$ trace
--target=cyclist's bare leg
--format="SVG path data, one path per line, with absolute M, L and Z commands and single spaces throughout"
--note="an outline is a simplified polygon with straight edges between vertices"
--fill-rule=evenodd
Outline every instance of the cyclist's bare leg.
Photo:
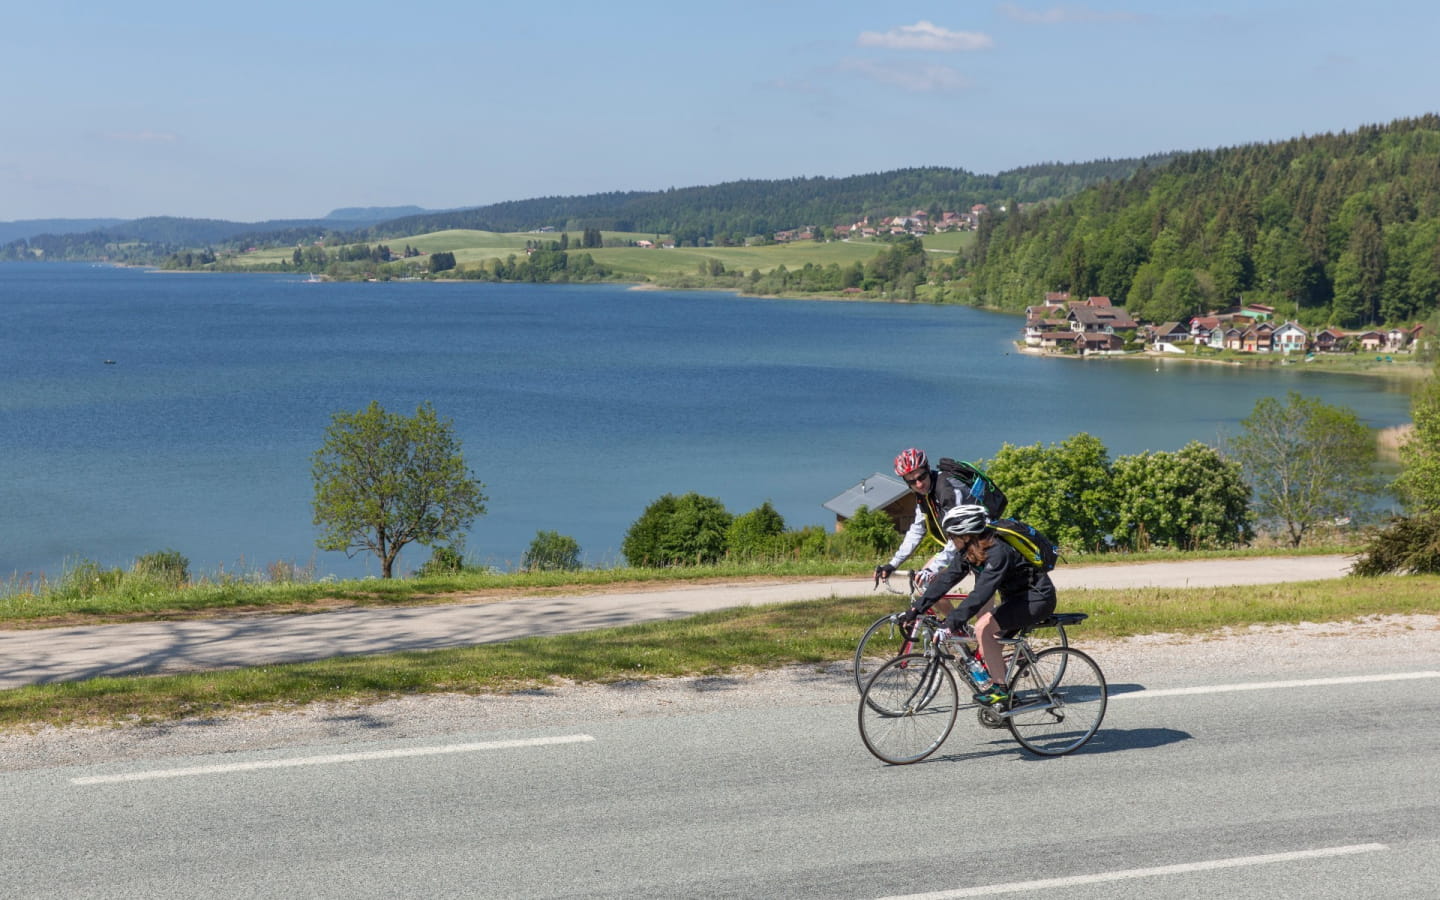
M 974 626 L 982 658 L 993 681 L 999 686 L 1005 686 L 1006 675 L 1002 645 L 998 642 L 1001 629 L 993 614 L 994 606 L 992 600 L 977 617 Z

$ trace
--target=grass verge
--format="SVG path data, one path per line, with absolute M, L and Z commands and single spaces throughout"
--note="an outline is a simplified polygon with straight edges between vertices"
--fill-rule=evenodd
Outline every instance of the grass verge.
M 319 701 L 371 702 L 399 695 L 434 693 L 499 693 L 548 688 L 566 681 L 609 683 L 658 677 L 709 675 L 795 664 L 826 665 L 851 658 L 858 635 L 878 616 L 898 608 L 897 597 L 867 596 L 723 610 L 680 619 L 547 638 L 530 638 L 471 648 L 340 658 L 316 662 L 184 675 L 108 678 L 0 691 L 0 729 L 13 730 L 45 725 L 143 723 L 284 709 Z M 1218 588 L 1067 591 L 1061 601 L 1064 610 L 1088 612 L 1092 617 L 1071 634 L 1077 643 L 1155 632 L 1203 633 L 1224 627 L 1350 620 L 1371 615 L 1440 613 L 1440 576 L 1394 577 L 1371 579 L 1350 578 L 1304 583 Z
M 848 577 L 864 580 L 875 563 L 871 560 L 786 560 L 657 569 L 619 568 L 498 574 L 472 572 L 441 576 L 387 580 L 309 581 L 204 580 L 178 587 L 164 584 L 135 571 L 115 572 L 114 584 L 95 590 L 76 588 L 77 578 L 63 577 L 56 585 L 0 584 L 0 628 L 8 629 L 151 620 L 168 620 L 250 612 L 305 613 L 345 606 L 418 605 L 452 603 L 473 597 L 546 594 L 577 589 L 613 589 L 634 585 L 759 578 Z M 1140 562 L 1347 553 L 1355 550 L 1337 545 L 1318 545 L 1298 550 L 1277 547 L 1206 552 L 1165 551 L 1128 554 L 1067 554 L 1064 565 L 1131 564 Z

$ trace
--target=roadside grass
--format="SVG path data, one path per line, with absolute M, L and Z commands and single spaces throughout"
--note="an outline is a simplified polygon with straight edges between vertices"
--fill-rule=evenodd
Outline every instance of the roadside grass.
M 42 579 L 0 581 L 0 628 L 37 628 L 113 622 L 191 618 L 243 612 L 304 613 L 344 606 L 430 605 L 462 602 L 467 599 L 519 595 L 536 596 L 589 589 L 619 589 L 629 585 L 681 583 L 690 581 L 824 577 L 854 578 L 859 591 L 870 579 L 875 559 L 773 559 L 666 568 L 600 568 L 579 570 L 496 573 L 475 571 L 398 579 L 312 580 L 309 569 L 275 563 L 264 572 L 233 572 L 199 577 L 179 587 L 151 576 L 135 565 L 127 570 L 97 570 L 91 563 L 77 563 L 53 582 Z M 1169 551 L 1117 554 L 1065 554 L 1062 566 L 1125 565 L 1143 562 L 1351 553 L 1355 548 L 1339 543 L 1319 543 L 1296 550 L 1272 545 L 1235 550 L 1189 552 Z
M 848 661 L 864 628 L 877 617 L 900 607 L 895 596 L 870 593 L 852 597 L 721 610 L 684 618 L 559 636 L 529 638 L 469 648 L 336 658 L 322 661 L 193 674 L 94 679 L 0 691 L 0 730 L 21 730 L 42 726 L 134 724 L 279 711 L 321 701 L 364 704 L 402 695 L 439 693 L 484 694 L 550 690 L 569 682 L 608 684 L 662 677 L 721 675 L 795 664 L 822 666 Z M 1301 583 L 1220 588 L 1065 591 L 1062 610 L 1087 612 L 1092 617 L 1070 632 L 1075 644 L 1148 633 L 1206 634 L 1222 629 L 1313 622 L 1344 622 L 1375 615 L 1440 613 L 1440 576 L 1395 576 L 1373 579 L 1349 578 Z

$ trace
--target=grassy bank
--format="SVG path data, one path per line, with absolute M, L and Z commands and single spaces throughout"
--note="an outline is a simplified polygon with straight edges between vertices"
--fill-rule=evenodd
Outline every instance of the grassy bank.
M 369 579 L 341 581 L 267 580 L 259 576 L 202 578 L 181 586 L 169 585 L 138 568 L 104 573 L 103 582 L 92 568 L 81 566 L 53 582 L 0 584 L 0 629 L 34 628 L 207 617 L 253 613 L 307 613 L 347 606 L 430 605 L 523 595 L 622 589 L 626 586 L 718 580 L 832 577 L 855 578 L 858 587 L 869 575 L 875 560 L 775 560 L 660 569 L 623 567 L 559 572 L 475 573 L 388 580 Z M 1353 552 L 1353 548 L 1332 544 L 1317 544 L 1298 551 L 1272 546 L 1236 551 L 1188 552 L 1168 551 L 1128 554 L 1067 554 L 1065 565 L 1123 565 L 1137 562 L 1284 555 L 1317 555 Z
M 795 664 L 825 666 L 849 659 L 866 624 L 899 606 L 893 596 L 870 594 L 849 598 L 722 610 L 682 619 L 547 638 L 531 638 L 471 648 L 343 658 L 308 663 L 179 676 L 109 678 L 0 691 L 0 730 L 49 725 L 149 722 L 291 708 L 316 701 L 370 702 L 404 694 L 505 692 L 542 689 L 567 681 L 606 683 L 667 676 L 707 675 Z M 1381 614 L 1440 614 L 1440 577 L 1420 576 L 1218 588 L 1067 591 L 1063 608 L 1092 616 L 1071 633 L 1077 644 L 1153 632 L 1199 633 L 1224 627 L 1347 620 Z

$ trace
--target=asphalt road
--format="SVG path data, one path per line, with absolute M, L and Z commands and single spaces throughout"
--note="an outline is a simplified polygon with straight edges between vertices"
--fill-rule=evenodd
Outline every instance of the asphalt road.
M 1003 732 L 983 731 L 966 715 L 933 760 L 910 767 L 886 767 L 867 754 L 856 735 L 854 689 L 843 676 L 802 675 L 746 704 L 713 704 L 693 687 L 691 701 L 653 712 L 638 698 L 619 715 L 581 701 L 556 718 L 487 726 L 478 700 L 469 727 L 424 734 L 367 733 L 357 723 L 340 738 L 252 750 L 224 746 L 183 756 L 141 756 L 76 765 L 41 764 L 0 774 L 8 837 L 0 891 L 6 898 L 665 898 L 937 898 L 979 896 L 1352 899 L 1355 895 L 1431 900 L 1440 881 L 1440 676 L 1431 659 L 1382 652 L 1357 655 L 1338 676 L 1326 653 L 1302 654 L 1277 678 L 1266 659 L 1248 669 L 1240 652 L 1201 668 L 1176 647 L 1164 668 L 1137 674 L 1113 652 L 1112 699 L 1103 729 L 1080 753 L 1055 760 L 1029 757 Z
M 311 614 L 0 631 L 0 689 L 109 676 L 209 670 L 320 659 L 336 656 L 477 645 L 525 636 L 566 633 L 659 619 L 678 618 L 711 609 L 869 593 L 870 579 L 864 577 L 807 581 L 748 581 L 736 584 L 687 585 L 626 593 L 590 592 L 564 596 L 403 608 L 358 608 Z M 1053 576 L 1060 591 L 1076 588 L 1156 586 L 1202 586 L 1300 581 L 1342 577 L 1350 563 L 1343 555 L 1057 568 Z

